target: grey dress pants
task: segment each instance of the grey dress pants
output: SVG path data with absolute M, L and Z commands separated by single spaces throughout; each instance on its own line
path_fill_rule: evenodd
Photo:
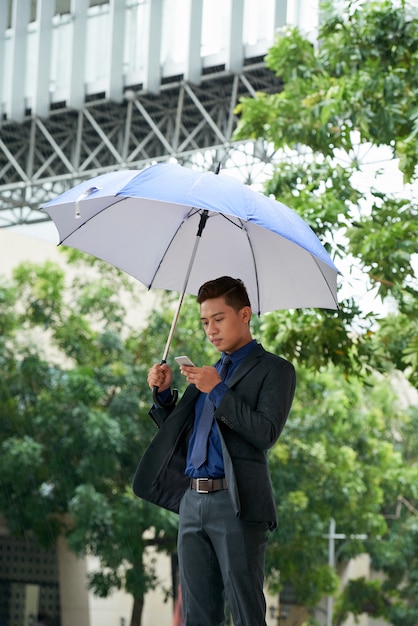
M 263 522 L 245 522 L 235 516 L 227 490 L 201 494 L 189 488 L 181 500 L 178 542 L 179 568 L 185 626 L 223 626 L 225 622 L 225 596 L 230 609 L 234 626 L 265 626 L 266 605 L 263 590 L 265 557 L 268 524 Z

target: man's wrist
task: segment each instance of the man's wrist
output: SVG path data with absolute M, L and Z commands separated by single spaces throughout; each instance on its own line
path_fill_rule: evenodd
M 225 382 L 221 381 L 208 393 L 209 398 L 217 408 L 219 405 L 222 399 L 228 390 L 229 389 Z

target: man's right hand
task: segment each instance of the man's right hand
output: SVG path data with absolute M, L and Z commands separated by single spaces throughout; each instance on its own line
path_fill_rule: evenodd
M 154 364 L 149 370 L 147 379 L 150 390 L 157 386 L 159 392 L 163 392 L 171 386 L 172 378 L 172 371 L 170 367 L 166 364 L 161 365 L 159 364 Z

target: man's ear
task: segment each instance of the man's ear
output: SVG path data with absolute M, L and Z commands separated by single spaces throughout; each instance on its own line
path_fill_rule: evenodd
M 248 306 L 246 306 L 241 309 L 241 314 L 243 322 L 249 323 L 250 319 L 251 321 L 252 312 L 250 307 Z

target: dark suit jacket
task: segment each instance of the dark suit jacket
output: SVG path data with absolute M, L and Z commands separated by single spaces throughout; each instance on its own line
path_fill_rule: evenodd
M 225 474 L 235 514 L 246 521 L 267 521 L 272 529 L 277 525 L 276 512 L 266 454 L 278 439 L 289 413 L 295 389 L 295 372 L 292 364 L 282 358 L 265 351 L 262 345 L 258 344 L 241 363 L 228 380 L 228 390 L 214 414 L 220 432 L 225 468 Z M 176 407 L 170 410 L 154 408 L 149 413 L 160 428 L 139 463 L 134 477 L 133 486 L 134 493 L 139 497 L 178 513 L 180 501 L 190 483 L 190 478 L 184 475 L 189 438 L 193 429 L 195 404 L 200 392 L 190 384 Z

